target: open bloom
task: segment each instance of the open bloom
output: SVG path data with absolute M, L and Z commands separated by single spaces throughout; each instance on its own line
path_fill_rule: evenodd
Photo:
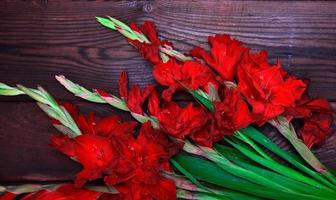
M 262 124 L 271 119 L 283 113 L 286 107 L 290 107 L 295 105 L 295 101 L 299 99 L 305 90 L 306 84 L 302 81 L 291 76 L 285 75 L 279 63 L 275 66 L 271 67 L 261 66 L 256 65 L 255 62 L 249 62 L 239 66 L 237 71 L 238 75 L 238 89 L 252 107 L 254 114 L 259 116 L 258 124 Z
M 224 129 L 220 128 L 214 116 L 214 114 L 208 114 L 208 119 L 205 119 L 205 124 L 200 128 L 196 130 L 192 133 L 191 132 L 190 137 L 193 141 L 202 146 L 210 147 L 211 148 L 212 147 L 214 142 L 221 140 L 224 136 L 228 136 L 232 134 L 232 132 L 230 132 Z
M 162 95 L 166 101 L 171 101 L 171 97 L 176 91 L 184 89 L 182 84 L 186 86 L 191 89 L 204 88 L 207 90 L 208 84 L 210 81 L 214 86 L 218 85 L 213 74 L 209 69 L 209 68 L 196 61 L 187 61 L 182 63 L 171 58 L 168 62 L 155 65 L 153 71 L 153 75 L 156 81 L 160 84 L 164 86 L 168 86 L 168 89 L 165 90 Z
M 130 43 L 137 48 L 143 57 L 148 60 L 154 64 L 161 63 L 161 58 L 159 52 L 159 47 L 166 45 L 171 46 L 173 45 L 169 42 L 165 40 L 161 40 L 158 38 L 156 28 L 153 22 L 149 21 L 145 21 L 143 25 L 138 26 L 134 23 L 131 23 L 130 26 L 132 30 L 140 34 L 141 34 L 145 35 L 148 40 L 148 42 L 141 42 L 137 40 L 128 39 L 129 43 Z
M 245 127 L 254 122 L 255 118 L 249 109 L 247 103 L 243 99 L 241 95 L 237 90 L 233 88 L 229 88 L 225 87 L 220 92 L 220 97 L 221 101 L 214 101 L 213 103 L 216 110 L 212 113 L 208 113 L 208 120 L 204 126 L 200 129 L 192 133 L 190 136 L 195 142 L 203 146 L 212 147 L 212 144 L 220 140 L 225 136 L 232 135 L 235 131 Z
M 117 117 L 100 118 L 90 115 L 86 119 L 83 115 L 79 115 L 77 108 L 70 104 L 64 105 L 69 111 L 83 134 L 73 138 L 63 135 L 56 135 L 51 138 L 52 144 L 55 148 L 79 162 L 83 165 L 83 169 L 76 177 L 74 186 L 79 187 L 86 183 L 86 181 L 104 177 L 105 184 L 116 187 L 120 194 L 113 195 L 108 195 L 107 199 L 166 199 L 168 200 L 176 198 L 175 183 L 159 175 L 162 170 L 171 171 L 168 159 L 178 151 L 176 144 L 171 142 L 163 132 L 153 129 L 150 122 L 144 123 L 136 138 L 133 132 L 137 122 L 123 122 Z
M 240 61 L 243 54 L 248 48 L 242 46 L 241 42 L 237 40 L 233 39 L 228 35 L 216 35 L 214 36 L 209 36 L 208 39 L 211 46 L 211 54 L 209 54 L 202 48 L 198 47 L 190 51 L 191 55 L 202 59 L 213 69 L 226 81 L 233 81 L 237 66 Z
M 319 98 L 313 99 L 310 98 L 306 95 L 305 95 L 295 103 L 295 105 L 291 107 L 287 107 L 285 112 L 284 115 L 290 120 L 293 118 L 306 118 L 311 116 L 315 113 L 317 113 L 332 114 L 333 112 L 327 100 Z
M 314 114 L 310 117 L 305 119 L 303 127 L 300 129 L 298 133 L 300 137 L 301 137 L 308 148 L 311 148 L 313 145 L 318 144 L 325 140 L 329 135 L 333 133 L 331 129 L 331 127 L 333 120 L 332 116 L 328 114 L 319 113 L 315 113 L 317 114 Z
M 158 130 L 154 130 L 149 122 L 143 124 L 135 143 L 131 144 L 135 151 L 136 168 L 134 177 L 128 181 L 118 185 L 116 187 L 122 195 L 122 199 L 127 199 L 131 200 L 136 199 L 146 199 L 150 200 L 154 199 L 171 200 L 176 199 L 176 188 L 174 182 L 159 175 L 162 170 L 170 171 L 170 167 L 168 159 L 177 152 L 175 152 L 168 149 L 175 149 L 164 133 Z
M 119 85 L 119 92 L 121 97 L 125 100 L 127 105 L 131 112 L 143 115 L 143 107 L 142 109 L 143 104 L 146 100 L 151 92 L 154 90 L 155 86 L 152 84 L 147 85 L 142 91 L 138 85 L 135 85 L 130 91 L 128 88 L 128 81 L 127 74 L 126 72 L 122 72 L 120 76 Z
M 56 135 L 51 138 L 52 146 L 56 148 L 63 153 L 75 159 L 83 165 L 84 169 L 77 175 L 75 180 L 76 186 L 80 187 L 88 180 L 93 180 L 102 177 L 103 173 L 106 173 L 110 171 L 110 169 L 117 158 L 115 154 L 115 150 L 110 142 L 106 138 L 99 136 L 92 135 L 86 134 L 88 135 L 81 135 L 75 138 L 76 139 L 71 139 L 66 136 L 61 135 L 57 136 Z
M 243 99 L 240 93 L 236 89 L 230 88 L 225 87 L 222 91 L 221 97 L 222 101 L 218 102 L 214 102 L 215 108 L 215 118 L 220 128 L 221 128 L 227 131 L 232 132 L 246 127 L 254 121 L 253 115 L 250 111 L 247 104 Z
M 289 120 L 293 118 L 304 118 L 304 123 L 303 127 L 299 130 L 298 134 L 303 140 L 306 145 L 310 148 L 316 144 L 319 144 L 331 134 L 334 132 L 331 130 L 332 120 L 333 122 L 332 114 L 333 112 L 327 100 L 321 99 L 311 99 L 307 96 L 305 96 L 297 102 L 295 106 L 286 109 L 285 115 Z
M 191 103 L 187 105 L 187 106 L 183 108 L 178 105 L 174 102 L 167 103 L 155 113 L 150 113 L 157 118 L 160 124 L 161 129 L 169 135 L 180 139 L 184 139 L 186 135 L 192 134 L 194 132 L 200 129 L 207 121 L 207 115 L 203 108 L 195 106 Z
M 55 135 L 51 137 L 51 145 L 63 153 L 80 162 L 83 166 L 83 170 L 76 176 L 75 185 L 79 187 L 85 184 L 86 181 L 104 177 L 107 184 L 112 185 L 125 180 L 133 176 L 133 161 L 132 154 L 127 146 L 127 142 L 134 140 L 133 135 L 132 137 L 133 130 L 137 124 L 136 122 L 126 122 L 122 123 L 118 117 L 111 117 L 100 119 L 92 115 L 87 118 L 75 111 L 75 108 L 68 103 L 64 106 L 68 109 L 83 134 L 74 138 L 63 135 Z

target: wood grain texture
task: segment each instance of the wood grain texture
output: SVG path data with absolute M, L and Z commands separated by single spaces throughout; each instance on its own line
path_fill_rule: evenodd
M 275 62 L 276 57 L 280 58 L 285 69 L 301 77 L 311 80 L 310 92 L 312 96 L 324 97 L 330 100 L 336 100 L 336 93 L 331 91 L 336 89 L 336 22 L 336 2 L 304 1 L 180 1 L 80 1 L 19 1 L 1 1 L 0 26 L 0 80 L 12 84 L 19 82 L 29 86 L 40 84 L 57 95 L 61 99 L 73 99 L 72 95 L 66 94 L 53 78 L 54 74 L 63 74 L 89 88 L 102 88 L 116 93 L 118 74 L 123 70 L 130 72 L 131 84 L 138 84 L 142 86 L 153 81 L 151 73 L 151 66 L 141 58 L 135 50 L 117 33 L 101 27 L 95 20 L 94 16 L 111 15 L 127 22 L 136 21 L 152 20 L 156 22 L 161 37 L 168 39 L 174 42 L 177 49 L 186 52 L 195 45 L 205 46 L 208 34 L 227 33 L 242 41 L 255 50 L 265 49 L 269 51 L 270 61 Z M 13 99 L 1 98 L 2 101 L 9 101 Z M 20 97 L 14 100 L 28 100 Z
M 95 111 L 105 116 L 112 113 L 126 115 L 112 109 L 107 106 L 85 103 L 66 92 L 53 77 L 57 74 L 62 74 L 88 88 L 101 88 L 116 94 L 119 73 L 124 70 L 129 72 L 131 85 L 138 84 L 143 86 L 154 81 L 151 72 L 151 65 L 142 59 L 136 51 L 116 32 L 103 28 L 95 21 L 94 16 L 112 15 L 126 22 L 152 20 L 156 23 L 161 37 L 173 41 L 177 49 L 186 52 L 195 45 L 207 47 L 206 41 L 209 34 L 228 33 L 241 40 L 254 50 L 266 49 L 269 53 L 270 62 L 274 62 L 278 56 L 286 70 L 299 76 L 311 80 L 310 95 L 317 97 L 322 97 L 336 102 L 336 2 L 314 1 L 186 1 L 179 0 L 135 1 L 68 1 L 62 0 L 36 1 L 2 0 L 0 6 L 0 81 L 13 85 L 19 83 L 32 87 L 40 84 L 58 99 L 76 101 L 84 112 Z M 31 181 L 70 181 L 81 167 L 77 164 L 48 146 L 49 136 L 57 132 L 50 124 L 48 118 L 30 99 L 24 96 L 17 97 L 0 97 L 0 182 Z M 327 140 L 322 146 L 316 149 L 316 153 L 327 166 L 336 169 L 336 135 Z M 281 146 L 288 149 L 289 145 L 276 131 L 266 126 L 261 129 Z

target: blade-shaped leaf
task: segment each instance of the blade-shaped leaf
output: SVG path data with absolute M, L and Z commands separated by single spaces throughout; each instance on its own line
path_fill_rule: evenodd
M 249 137 L 269 150 L 280 157 L 299 169 L 305 173 L 309 175 L 319 181 L 319 182 L 324 184 L 331 188 L 336 189 L 335 185 L 334 185 L 327 180 L 320 174 L 312 170 L 306 166 L 299 160 L 294 156 L 293 156 L 279 147 L 274 143 L 267 137 L 262 133 L 256 129 L 251 126 L 248 127 L 240 130 L 243 134 Z

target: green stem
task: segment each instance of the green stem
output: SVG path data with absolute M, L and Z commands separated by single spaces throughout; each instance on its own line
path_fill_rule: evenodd
M 284 199 L 320 199 L 322 198 L 308 197 L 302 194 L 298 194 L 288 193 L 283 191 L 275 190 L 271 188 L 266 188 L 258 184 L 251 183 L 251 182 L 233 175 L 222 169 L 212 162 L 184 153 L 179 153 L 179 154 L 170 159 L 177 162 L 177 163 L 191 174 L 198 180 L 203 181 L 226 188 L 245 193 L 262 198 L 283 200 Z
M 238 140 L 234 141 L 227 139 L 227 143 L 228 142 L 242 153 L 262 166 L 266 167 L 273 171 L 283 175 L 284 176 L 296 181 L 296 182 L 300 182 L 304 183 L 308 186 L 310 186 L 314 187 L 320 191 L 320 192 L 324 192 L 331 193 L 334 195 L 336 195 L 335 191 L 332 191 L 327 187 L 323 185 L 311 178 L 307 177 L 300 173 L 273 160 L 268 160 L 254 153 L 248 149 L 248 147 L 239 141 Z M 216 145 L 216 149 L 221 149 L 221 145 Z M 221 153 L 225 151 L 220 151 Z

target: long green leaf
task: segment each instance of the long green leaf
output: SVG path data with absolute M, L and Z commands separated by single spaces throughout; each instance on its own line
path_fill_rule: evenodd
M 212 191 L 208 188 L 204 186 L 195 178 L 194 178 L 192 174 L 191 174 L 186 170 L 177 162 L 173 159 L 170 159 L 170 161 L 174 167 L 175 167 L 184 175 L 193 183 L 198 187 L 208 192 L 217 196 L 217 194 Z M 221 197 L 224 199 L 229 199 L 223 196 Z
M 261 175 L 240 167 L 237 165 L 233 163 L 224 156 L 220 154 L 213 149 L 202 147 L 200 148 L 208 155 L 208 159 L 212 161 L 218 166 L 224 170 L 234 175 L 245 179 L 255 183 L 263 186 L 266 188 L 272 188 L 272 189 L 281 191 L 286 192 L 294 192 L 289 188 L 283 187 L 283 186 L 275 182 L 271 181 L 267 179 Z
M 174 160 L 197 179 L 223 187 L 249 194 L 251 195 L 269 199 L 276 199 L 280 200 L 287 199 L 310 199 L 300 196 L 298 196 L 284 192 L 277 191 L 270 188 L 268 189 L 259 185 L 250 182 L 244 179 L 234 176 L 220 168 L 212 162 L 190 155 L 184 153 L 180 153 L 173 157 Z
M 283 175 L 287 177 L 300 182 L 305 183 L 311 186 L 318 188 L 322 191 L 327 191 L 331 192 L 330 189 L 311 178 L 307 177 L 300 173 L 273 160 L 269 160 L 262 157 L 254 153 L 243 144 L 238 141 L 231 140 L 227 139 L 228 142 L 242 153 L 248 157 L 261 165 L 266 167 L 273 171 Z M 216 145 L 216 149 L 220 149 L 220 145 Z
M 335 198 L 335 193 L 334 193 L 319 189 L 313 186 L 302 183 L 286 177 L 265 169 L 237 160 L 236 159 L 235 163 L 242 167 L 250 170 L 258 174 L 263 174 L 263 176 L 280 184 L 284 186 L 292 189 L 295 191 L 305 194 L 319 197 L 322 199 L 333 199 L 334 196 Z
M 255 144 L 253 140 L 246 136 L 242 133 L 239 131 L 235 131 L 234 135 L 233 136 L 239 139 L 248 144 L 257 152 L 266 159 L 270 160 L 274 160 L 265 152 L 256 144 Z
M 309 185 L 295 180 L 274 172 L 261 167 L 261 164 L 260 166 L 254 165 L 257 163 L 251 163 L 246 161 L 240 157 L 236 157 L 229 155 L 231 154 L 230 149 L 230 148 L 222 145 L 216 144 L 215 149 L 219 151 L 220 153 L 225 155 L 227 157 L 233 162 L 246 169 L 253 171 L 258 174 L 261 174 L 267 178 L 276 182 L 286 187 L 291 188 L 298 192 L 313 195 L 319 194 L 320 197 L 326 199 L 333 199 L 333 198 L 336 194 L 334 191 L 327 190 L 329 189 L 327 188 L 323 189 L 315 187 L 315 185 Z
M 271 151 L 275 154 L 277 155 L 288 162 L 302 171 L 307 174 L 314 178 L 314 179 L 319 181 L 325 185 L 326 185 L 334 190 L 336 189 L 336 187 L 322 176 L 322 175 L 310 169 L 303 164 L 302 164 L 300 160 L 298 160 L 293 156 L 279 147 L 274 143 L 267 137 L 256 129 L 251 126 L 248 127 L 240 130 L 242 132 L 247 136 Z

